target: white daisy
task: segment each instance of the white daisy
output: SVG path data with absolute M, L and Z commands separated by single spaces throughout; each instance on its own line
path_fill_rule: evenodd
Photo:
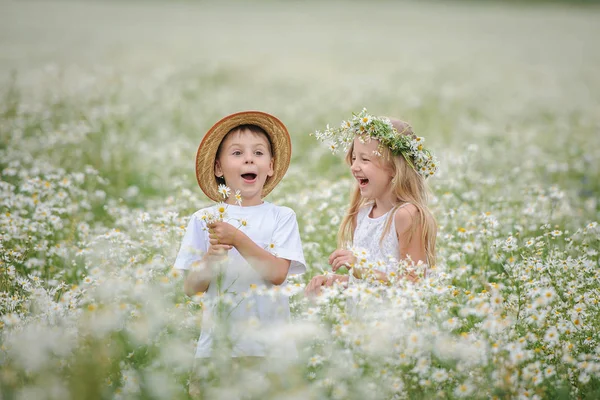
M 218 187 L 218 191 L 225 199 L 229 197 L 231 192 L 231 189 L 225 185 L 224 184 L 220 184 Z

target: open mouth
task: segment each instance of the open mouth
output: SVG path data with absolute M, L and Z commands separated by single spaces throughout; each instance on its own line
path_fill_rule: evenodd
M 257 175 L 258 174 L 252 173 L 245 173 L 247 174 L 242 174 L 241 176 L 243 179 L 245 183 L 253 183 L 256 181 Z
M 364 187 L 368 184 L 369 180 L 370 179 L 364 178 L 358 178 L 359 185 L 360 187 Z

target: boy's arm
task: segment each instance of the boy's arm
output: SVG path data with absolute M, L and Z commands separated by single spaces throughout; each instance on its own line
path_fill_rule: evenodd
M 184 283 L 184 293 L 188 296 L 193 296 L 198 293 L 204 292 L 208 289 L 211 279 L 212 275 L 210 269 L 205 263 L 201 263 L 203 264 L 197 269 L 193 269 L 190 271 L 186 271 Z
M 277 257 L 259 246 L 255 242 L 242 232 L 238 230 L 236 234 L 233 245 L 238 251 L 263 278 L 274 285 L 280 285 L 286 280 L 291 262 L 290 260 Z
M 288 274 L 295 274 L 304 272 L 306 267 L 295 213 L 290 209 L 282 207 L 277 219 L 272 237 L 273 242 L 283 244 L 277 247 L 277 255 L 272 254 L 258 245 L 243 232 L 228 223 L 220 222 L 209 225 L 209 236 L 211 244 L 227 244 L 235 247 L 238 251 L 265 280 L 276 285 L 284 283 L 287 278 Z
M 225 222 L 217 222 L 208 226 L 210 234 L 209 235 L 211 246 L 226 244 L 235 247 L 243 258 L 267 281 L 278 286 L 286 280 L 291 261 L 289 260 L 277 257 L 257 245 L 254 241 L 241 231 L 230 224 Z
M 210 282 L 210 269 L 207 268 L 207 256 L 213 249 L 207 245 L 207 239 L 203 224 L 204 223 L 193 214 L 189 221 L 173 268 L 184 271 L 184 291 L 186 295 L 192 296 L 199 292 L 205 291 L 208 287 Z
M 192 269 L 186 274 L 184 282 L 184 293 L 190 297 L 200 292 L 206 292 L 213 277 L 213 264 L 221 261 L 226 257 L 227 253 L 232 247 L 228 245 L 211 245 L 201 261 L 192 264 Z

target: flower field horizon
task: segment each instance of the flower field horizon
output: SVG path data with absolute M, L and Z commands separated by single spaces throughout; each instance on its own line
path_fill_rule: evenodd
M 190 398 L 189 385 L 197 384 L 204 398 L 309 398 L 313 399 L 596 398 L 600 397 L 600 64 L 598 6 L 526 5 L 466 2 L 142 2 L 56 2 L 1 3 L 0 35 L 0 399 Z M 247 108 L 269 112 L 285 122 L 293 141 L 292 161 L 286 176 L 266 200 L 296 211 L 308 271 L 279 287 L 249 287 L 248 297 L 290 296 L 292 324 L 269 331 L 270 358 L 249 364 L 231 362 L 223 348 L 207 361 L 193 362 L 203 308 L 216 303 L 230 307 L 233 299 L 183 295 L 183 275 L 172 267 L 190 215 L 211 203 L 197 186 L 193 163 L 202 135 L 221 117 Z M 437 262 L 419 282 L 379 286 L 365 282 L 345 290 L 335 286 L 312 302 L 301 294 L 310 277 L 331 269 L 326 260 L 336 246 L 336 236 L 353 184 L 347 166 L 309 134 L 336 124 L 365 107 L 373 114 L 406 119 L 440 159 L 439 174 L 429 180 L 432 195 L 430 207 L 438 222 Z M 298 350 L 298 357 L 275 356 L 291 340 Z M 360 305 L 360 313 L 348 309 L 348 299 Z

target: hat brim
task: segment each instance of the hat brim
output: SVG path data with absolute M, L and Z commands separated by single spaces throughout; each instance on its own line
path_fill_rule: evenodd
M 224 199 L 218 191 L 218 184 L 214 172 L 215 162 L 219 146 L 226 135 L 237 126 L 249 124 L 261 127 L 268 135 L 272 146 L 273 168 L 273 175 L 267 178 L 262 193 L 262 197 L 266 197 L 282 179 L 289 167 L 291 156 L 291 140 L 286 127 L 280 120 L 269 114 L 258 111 L 245 111 L 226 116 L 211 127 L 205 135 L 198 148 L 196 159 L 196 178 L 201 189 L 212 201 L 220 201 Z

